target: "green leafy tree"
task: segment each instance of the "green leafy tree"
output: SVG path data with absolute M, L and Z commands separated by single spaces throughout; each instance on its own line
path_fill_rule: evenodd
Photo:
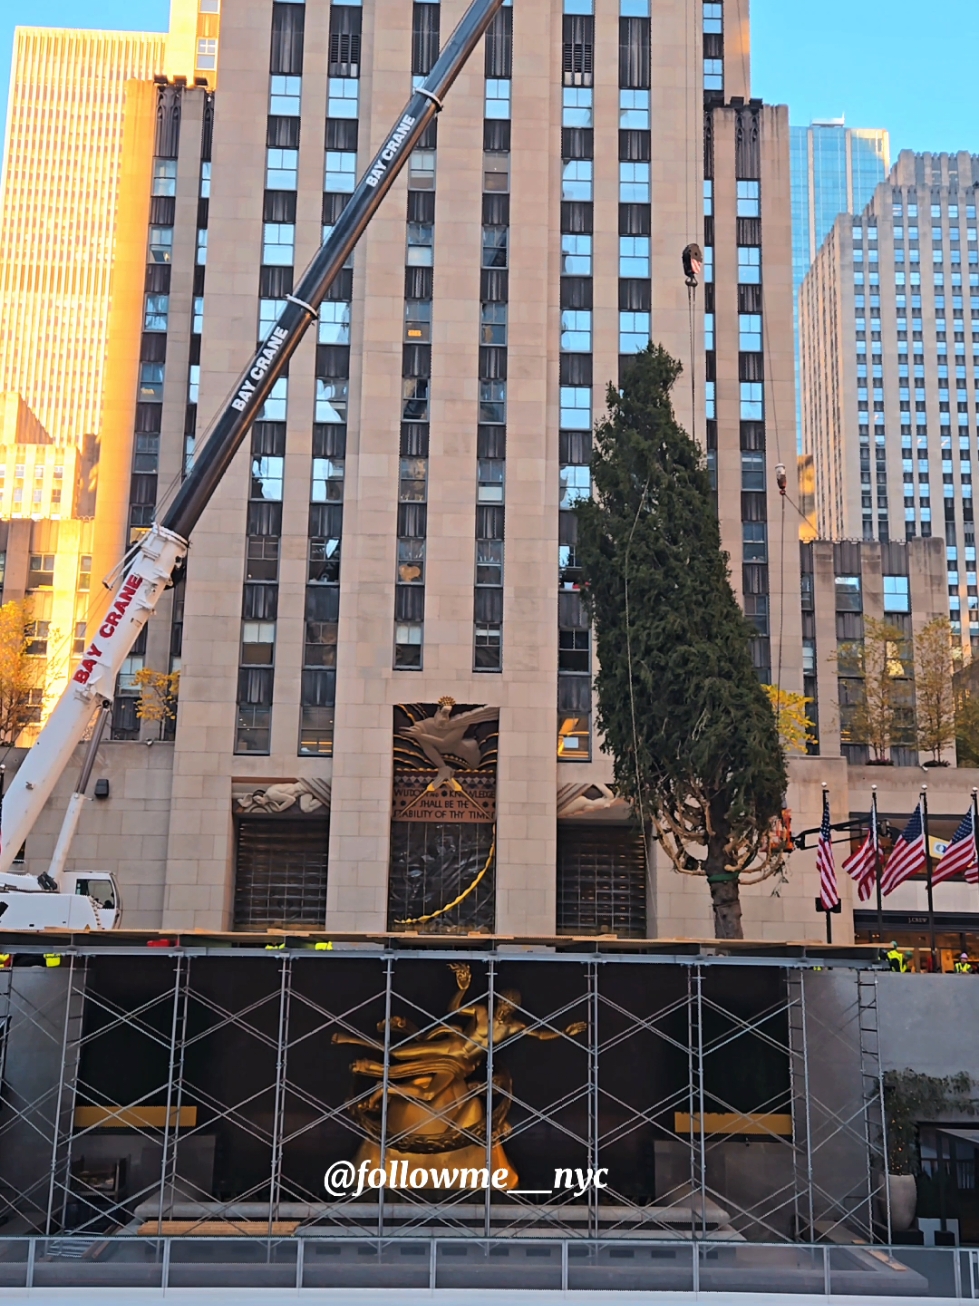
M 782 869 L 785 853 L 778 832 L 787 779 L 774 713 L 752 665 L 749 642 L 756 632 L 740 612 L 731 585 L 702 451 L 675 420 L 669 393 L 682 369 L 663 348 L 651 345 L 636 357 L 620 391 L 608 388 L 608 418 L 597 428 L 591 468 L 596 498 L 577 504 L 577 559 L 584 581 L 583 595 L 594 625 L 600 669 L 596 681 L 603 748 L 613 756 L 616 782 L 680 873 L 705 877 L 711 894 L 717 938 L 742 938 L 739 884 L 769 877 Z

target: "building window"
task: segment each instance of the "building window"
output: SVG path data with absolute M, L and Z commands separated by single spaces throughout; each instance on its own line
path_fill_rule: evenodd
M 586 464 L 563 464 L 560 468 L 559 508 L 564 509 L 572 509 L 577 502 L 591 497 L 590 466 Z
M 626 278 L 648 278 L 650 274 L 650 241 L 648 236 L 619 236 L 619 276 Z
M 218 43 L 216 38 L 200 38 L 197 42 L 197 54 L 196 67 L 201 70 L 212 70 L 216 69 Z
M 482 423 L 503 424 L 506 420 L 506 382 L 497 380 L 479 380 L 479 413 L 478 420 Z
M 704 60 L 704 89 L 708 91 L 723 91 L 723 59 L 708 58 Z
M 574 430 L 591 430 L 591 387 L 569 387 L 561 386 L 560 391 L 560 426 L 565 429 Z
M 485 99 L 484 114 L 486 119 L 509 119 L 511 115 L 510 110 L 511 84 L 510 79 L 497 79 L 487 78 L 485 86 Z
M 329 192 L 344 193 L 351 193 L 355 186 L 356 164 L 356 153 L 344 151 L 326 151 L 324 190 Z
M 760 217 L 760 182 L 756 180 L 738 180 L 736 184 L 737 188 L 737 217 Z
M 412 153 L 409 160 L 409 175 L 408 186 L 409 190 L 434 190 L 435 186 L 436 152 L 433 150 L 416 148 Z
M 562 92 L 562 126 L 570 128 L 591 128 L 593 124 L 593 92 L 591 88 L 577 87 L 563 87 Z
M 302 78 L 297 76 L 272 75 L 270 79 L 269 113 L 276 116 L 287 116 L 296 117 L 300 116 Z M 331 112 L 330 116 L 338 116 Z
M 176 159 L 167 159 L 155 158 L 153 162 L 153 174 L 151 194 L 155 196 L 176 196 L 176 175 L 177 163 Z
M 298 149 L 268 148 L 267 153 L 266 188 L 274 190 L 297 190 Z
M 738 261 L 738 278 L 739 284 L 759 284 L 761 279 L 761 250 L 757 247 L 751 247 L 739 246 L 737 251 Z
M 767 545 L 767 524 L 763 522 L 744 522 L 742 526 L 743 534 L 743 562 L 768 562 Z M 764 476 L 764 470 L 762 466 L 762 479 Z
M 565 352 L 587 353 L 591 351 L 592 343 L 592 315 L 590 311 L 565 309 L 561 313 L 561 326 L 560 349 Z
M 584 235 L 563 233 L 561 237 L 561 246 L 562 252 L 561 275 L 592 276 L 592 235 Z
M 50 630 L 50 621 L 36 621 L 28 623 L 25 627 L 25 634 L 26 640 L 25 655 L 33 657 L 46 657 L 48 653 L 48 642 Z
M 284 422 L 286 418 L 288 387 L 288 378 L 280 377 L 273 386 L 262 408 L 257 416 L 256 421 L 273 422 Z
M 286 306 L 287 301 L 283 300 L 261 299 L 259 303 L 259 329 L 258 338 L 260 342 L 266 340 Z
M 328 86 L 328 103 L 327 116 L 332 119 L 354 119 L 358 118 L 359 100 L 359 83 L 357 79 L 351 78 L 330 78 Z
M 265 223 L 263 230 L 263 240 L 262 263 L 268 265 L 291 266 L 294 262 L 295 225 L 290 223 Z
M 431 341 L 432 309 L 432 300 L 405 300 L 405 324 L 404 337 L 406 342 L 422 343 Z M 490 340 L 483 343 L 496 343 Z M 483 305 L 484 310 L 489 306 Z
M 624 130 L 649 130 L 649 110 L 650 94 L 648 90 L 626 89 L 620 89 L 619 96 L 620 109 L 619 118 L 619 127 Z
M 208 238 L 208 232 L 206 228 L 202 228 L 197 231 L 196 263 L 202 266 L 206 265 L 207 258 Z
M 762 351 L 762 322 L 761 315 L 749 314 L 740 314 L 739 319 L 739 350 L 747 352 Z
M 649 203 L 650 197 L 650 164 L 643 162 L 619 162 L 619 198 L 621 203 Z
M 350 302 L 328 300 L 321 303 L 318 330 L 318 344 L 347 345 L 350 339 Z
M 140 364 L 138 398 L 140 402 L 162 402 L 163 396 L 164 374 L 164 364 L 144 362 Z
M 570 160 L 564 162 L 562 168 L 562 199 L 568 201 L 592 201 L 593 173 L 593 164 L 591 160 Z
M 408 222 L 406 240 L 406 266 L 413 267 L 432 267 L 434 263 L 434 225 L 429 223 L 415 222 Z
M 637 353 L 646 348 L 650 340 L 650 314 L 642 312 L 619 312 L 619 351 L 620 355 Z
M 489 302 L 481 304 L 480 317 L 480 331 L 479 340 L 481 345 L 505 346 L 507 342 L 507 303 Z
M 151 226 L 149 230 L 149 263 L 171 263 L 173 236 L 173 228 L 169 226 Z
M 862 612 L 861 580 L 860 576 L 835 576 L 835 612 Z
M 168 314 L 169 296 L 164 294 L 160 295 L 149 294 L 145 297 L 144 331 L 166 332 L 168 324 Z
M 740 382 L 740 416 L 742 420 L 759 421 L 764 420 L 764 383 L 750 382 Z
M 27 590 L 53 587 L 54 577 L 55 555 L 51 554 L 30 555 L 27 583 Z
M 402 420 L 412 422 L 428 422 L 429 386 L 429 378 L 402 378 Z
M 763 491 L 765 487 L 765 455 L 763 451 L 741 451 L 741 489 L 747 491 Z
M 320 423 L 346 423 L 348 393 L 348 380 L 340 378 L 316 378 L 315 422 Z
M 901 575 L 883 575 L 883 607 L 885 613 L 910 613 L 910 600 L 909 577 Z

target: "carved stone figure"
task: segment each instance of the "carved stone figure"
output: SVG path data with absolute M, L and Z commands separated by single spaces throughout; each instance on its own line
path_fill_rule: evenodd
M 613 789 L 606 784 L 590 782 L 585 784 L 568 784 L 560 787 L 557 794 L 557 817 L 562 818 L 583 815 L 608 809 L 613 807 L 627 809 L 629 805 L 624 799 L 616 795 Z
M 316 778 L 310 778 L 272 784 L 237 799 L 236 806 L 239 812 L 281 813 L 296 805 L 302 813 L 310 813 L 321 808 L 329 809 L 331 800 L 331 786 L 329 782 Z
M 462 759 L 469 769 L 477 770 L 481 761 L 481 748 L 478 740 L 464 737 L 470 727 L 485 721 L 497 720 L 499 707 L 485 706 L 452 716 L 451 711 L 456 702 L 450 697 L 440 698 L 438 708 L 433 716 L 424 718 L 403 729 L 401 733 L 416 742 L 435 767 L 438 773 L 428 788 L 434 790 L 453 779 L 456 768 L 445 756 L 450 755 Z

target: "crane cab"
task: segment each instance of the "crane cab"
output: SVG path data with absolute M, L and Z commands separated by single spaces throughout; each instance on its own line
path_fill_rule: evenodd
M 108 930 L 118 927 L 121 920 L 121 903 L 117 884 L 111 871 L 81 870 L 62 873 L 62 886 L 64 894 L 91 899 L 93 912 L 97 923 L 94 928 Z

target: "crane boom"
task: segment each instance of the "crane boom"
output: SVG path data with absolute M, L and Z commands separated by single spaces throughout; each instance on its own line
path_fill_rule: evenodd
M 269 393 L 317 313 L 319 306 L 420 138 L 441 107 L 443 99 L 501 6 L 504 0 L 473 0 L 424 82 L 415 91 L 360 180 L 331 233 L 300 278 L 273 328 L 238 380 L 228 402 L 209 427 L 195 461 L 162 521 L 154 524 L 140 542 L 119 583 L 114 596 L 79 665 L 6 792 L 0 822 L 0 876 L 9 869 L 99 704 L 113 697 L 118 672 L 188 549 L 188 540 Z

